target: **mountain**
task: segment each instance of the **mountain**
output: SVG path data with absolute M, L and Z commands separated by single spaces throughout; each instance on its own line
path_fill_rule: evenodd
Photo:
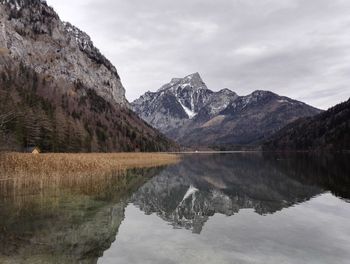
M 88 35 L 69 23 L 62 22 L 54 10 L 41 0 L 0 0 L 0 134 L 1 147 L 13 150 L 35 145 L 46 151 L 130 151 L 134 150 L 149 151 L 169 150 L 176 145 L 149 126 L 130 110 L 130 106 L 125 97 L 125 90 L 116 69 L 108 59 L 96 48 Z
M 335 150 L 339 151 L 344 150 L 350 151 L 350 98 L 349 100 L 334 107 L 316 116 L 307 118 L 302 118 L 290 124 L 274 135 L 264 144 L 264 149 L 269 150 Z
M 148 92 L 135 101 L 131 103 L 133 110 L 145 121 L 181 144 L 189 146 L 213 146 L 254 145 L 269 137 L 283 127 L 301 117 L 312 116 L 321 112 L 320 110 L 295 100 L 266 91 L 256 91 L 246 96 L 240 96 L 228 89 L 223 89 L 217 92 L 210 91 L 197 72 L 183 78 L 175 78 L 155 92 Z

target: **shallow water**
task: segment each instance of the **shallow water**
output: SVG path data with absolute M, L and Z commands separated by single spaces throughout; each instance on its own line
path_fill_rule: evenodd
M 181 163 L 163 168 L 136 170 L 106 178 L 99 188 L 91 188 L 88 181 L 78 188 L 55 188 L 47 190 L 17 190 L 8 184 L 1 189 L 6 195 L 0 195 L 0 263 L 299 263 L 350 263 L 350 156 L 338 155 L 327 155 L 317 156 L 302 154 L 285 155 L 254 153 L 236 153 L 232 154 L 203 154 L 185 155 Z

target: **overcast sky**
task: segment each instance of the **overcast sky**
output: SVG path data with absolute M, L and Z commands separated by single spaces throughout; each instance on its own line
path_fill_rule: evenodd
M 228 88 L 243 96 L 257 89 L 268 90 L 300 100 L 323 109 L 350 98 L 350 1 L 344 0 L 184 0 L 48 0 L 64 21 L 69 21 L 89 34 L 95 44 L 107 58 L 115 64 L 125 86 L 127 98 L 132 101 L 148 90 L 154 91 L 174 77 L 183 77 L 194 72 L 199 72 L 209 88 L 213 90 Z

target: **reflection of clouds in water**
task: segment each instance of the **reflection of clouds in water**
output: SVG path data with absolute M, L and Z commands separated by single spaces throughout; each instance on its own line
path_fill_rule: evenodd
M 133 205 L 129 205 L 126 210 L 126 218 L 120 228 L 117 240 L 97 263 L 291 263 L 295 264 L 306 263 L 345 263 L 350 257 L 350 229 L 348 223 L 350 216 L 350 206 L 345 206 L 343 201 L 327 193 L 306 202 L 268 216 L 261 216 L 248 209 L 242 210 L 237 214 L 231 217 L 226 217 L 222 215 L 216 215 L 209 220 L 200 235 L 193 234 L 184 230 L 174 229 L 154 214 L 147 216 Z

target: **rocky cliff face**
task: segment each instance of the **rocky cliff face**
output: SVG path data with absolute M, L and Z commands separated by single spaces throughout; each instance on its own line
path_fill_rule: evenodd
M 156 92 L 148 92 L 132 103 L 132 107 L 137 114 L 147 122 L 172 138 L 185 145 L 193 146 L 236 145 L 256 144 L 274 133 L 289 123 L 301 117 L 312 116 L 321 111 L 301 102 L 266 91 L 256 91 L 247 96 L 239 96 L 228 88 L 215 92 L 209 90 L 197 72 L 182 79 L 177 78 L 165 85 Z
M 93 44 L 89 36 L 69 23 L 63 23 L 53 9 L 46 4 L 46 1 L 36 0 L 0 0 L 0 47 L 3 52 L 7 52 L 12 59 L 23 61 L 25 65 L 34 69 L 39 74 L 49 75 L 57 80 L 62 80 L 70 82 L 80 82 L 90 89 L 95 90 L 97 94 L 110 102 L 127 106 L 128 104 L 125 98 L 125 92 L 116 69 L 100 52 Z
M 157 131 L 148 125 L 130 110 L 130 106 L 125 97 L 125 92 L 116 69 L 100 52 L 93 44 L 89 36 L 69 23 L 62 22 L 52 8 L 47 5 L 45 1 L 35 0 L 0 0 L 0 148 L 6 150 L 22 150 L 29 146 L 39 146 L 43 151 L 56 152 L 93 152 L 122 151 L 152 151 L 169 150 L 174 144 Z M 4 120 L 3 116 L 10 117 Z

